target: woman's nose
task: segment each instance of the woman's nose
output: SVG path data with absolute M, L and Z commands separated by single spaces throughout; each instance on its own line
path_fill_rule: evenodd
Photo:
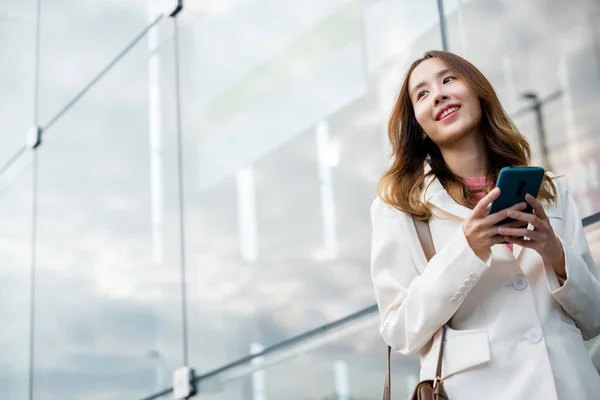
M 446 95 L 442 93 L 441 93 L 437 95 L 434 100 L 436 106 L 443 100 L 448 100 L 449 97 Z

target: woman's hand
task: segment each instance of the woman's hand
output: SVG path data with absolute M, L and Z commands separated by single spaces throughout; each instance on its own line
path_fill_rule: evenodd
M 523 202 L 488 216 L 488 210 L 490 205 L 500 194 L 500 188 L 495 188 L 482 198 L 474 208 L 471 214 L 464 221 L 462 225 L 468 244 L 477 256 L 485 263 L 491 255 L 491 246 L 499 243 L 505 240 L 503 236 L 499 234 L 496 224 L 507 218 L 510 211 L 518 211 L 526 209 L 526 203 Z M 523 226 L 523 222 L 519 221 L 514 221 L 504 225 L 505 226 L 516 227 Z
M 532 206 L 534 213 L 530 214 L 514 210 L 509 212 L 508 216 L 514 219 L 530 224 L 533 229 L 502 226 L 498 228 L 499 234 L 503 235 L 506 241 L 525 247 L 533 249 L 540 255 L 546 265 L 551 265 L 555 271 L 557 275 L 566 280 L 566 274 L 564 252 L 561 242 L 555 234 L 547 216 L 540 201 L 529 194 L 526 194 L 526 201 Z M 525 239 L 519 239 L 519 237 L 525 237 Z

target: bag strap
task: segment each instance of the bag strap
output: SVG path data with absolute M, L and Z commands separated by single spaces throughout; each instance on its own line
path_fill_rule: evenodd
M 435 254 L 435 249 L 428 221 L 422 221 L 412 217 L 416 229 L 417 235 L 427 261 L 428 263 Z M 391 347 L 388 345 L 387 354 L 387 365 L 383 396 L 383 400 L 391 400 Z M 442 371 L 443 347 L 446 331 L 446 324 L 443 327 L 442 337 L 439 350 L 438 361 L 436 371 L 436 377 L 434 381 L 434 387 L 437 386 L 438 381 L 441 381 Z
M 388 346 L 387 351 L 387 365 L 385 381 L 384 387 L 383 400 L 391 400 L 391 348 L 392 347 Z
M 428 262 L 432 259 L 435 254 L 435 249 L 429 224 L 427 221 L 423 221 L 413 218 L 421 246 Z M 434 388 L 440 380 L 442 382 L 442 373 L 443 353 L 444 343 L 446 332 L 446 324 L 443 325 L 442 336 L 440 343 L 437 366 L 436 369 L 436 376 L 434 382 Z
M 428 263 L 435 254 L 435 250 L 431 233 L 429 223 L 425 221 L 418 220 L 413 217 L 413 221 L 416 229 L 418 238 Z

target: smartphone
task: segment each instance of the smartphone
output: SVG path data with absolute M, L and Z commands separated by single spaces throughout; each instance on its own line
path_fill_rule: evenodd
M 505 167 L 500 170 L 496 184 L 496 187 L 500 188 L 501 192 L 500 196 L 492 202 L 488 214 L 492 214 L 512 206 L 521 202 L 526 202 L 525 197 L 528 193 L 535 197 L 538 195 L 543 179 L 545 172 L 543 168 L 539 167 Z M 497 224 L 498 225 L 506 224 L 508 222 L 515 221 L 511 218 L 507 218 Z M 532 213 L 533 209 L 528 203 L 526 209 L 522 212 Z

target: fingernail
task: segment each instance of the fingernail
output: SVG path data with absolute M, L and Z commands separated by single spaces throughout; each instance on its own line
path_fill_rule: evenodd
M 516 217 L 517 213 L 513 210 L 509 210 L 511 211 L 508 211 L 508 216 L 512 218 L 512 217 Z
M 498 232 L 500 235 L 504 235 L 506 232 L 506 228 L 500 228 L 499 227 Z

